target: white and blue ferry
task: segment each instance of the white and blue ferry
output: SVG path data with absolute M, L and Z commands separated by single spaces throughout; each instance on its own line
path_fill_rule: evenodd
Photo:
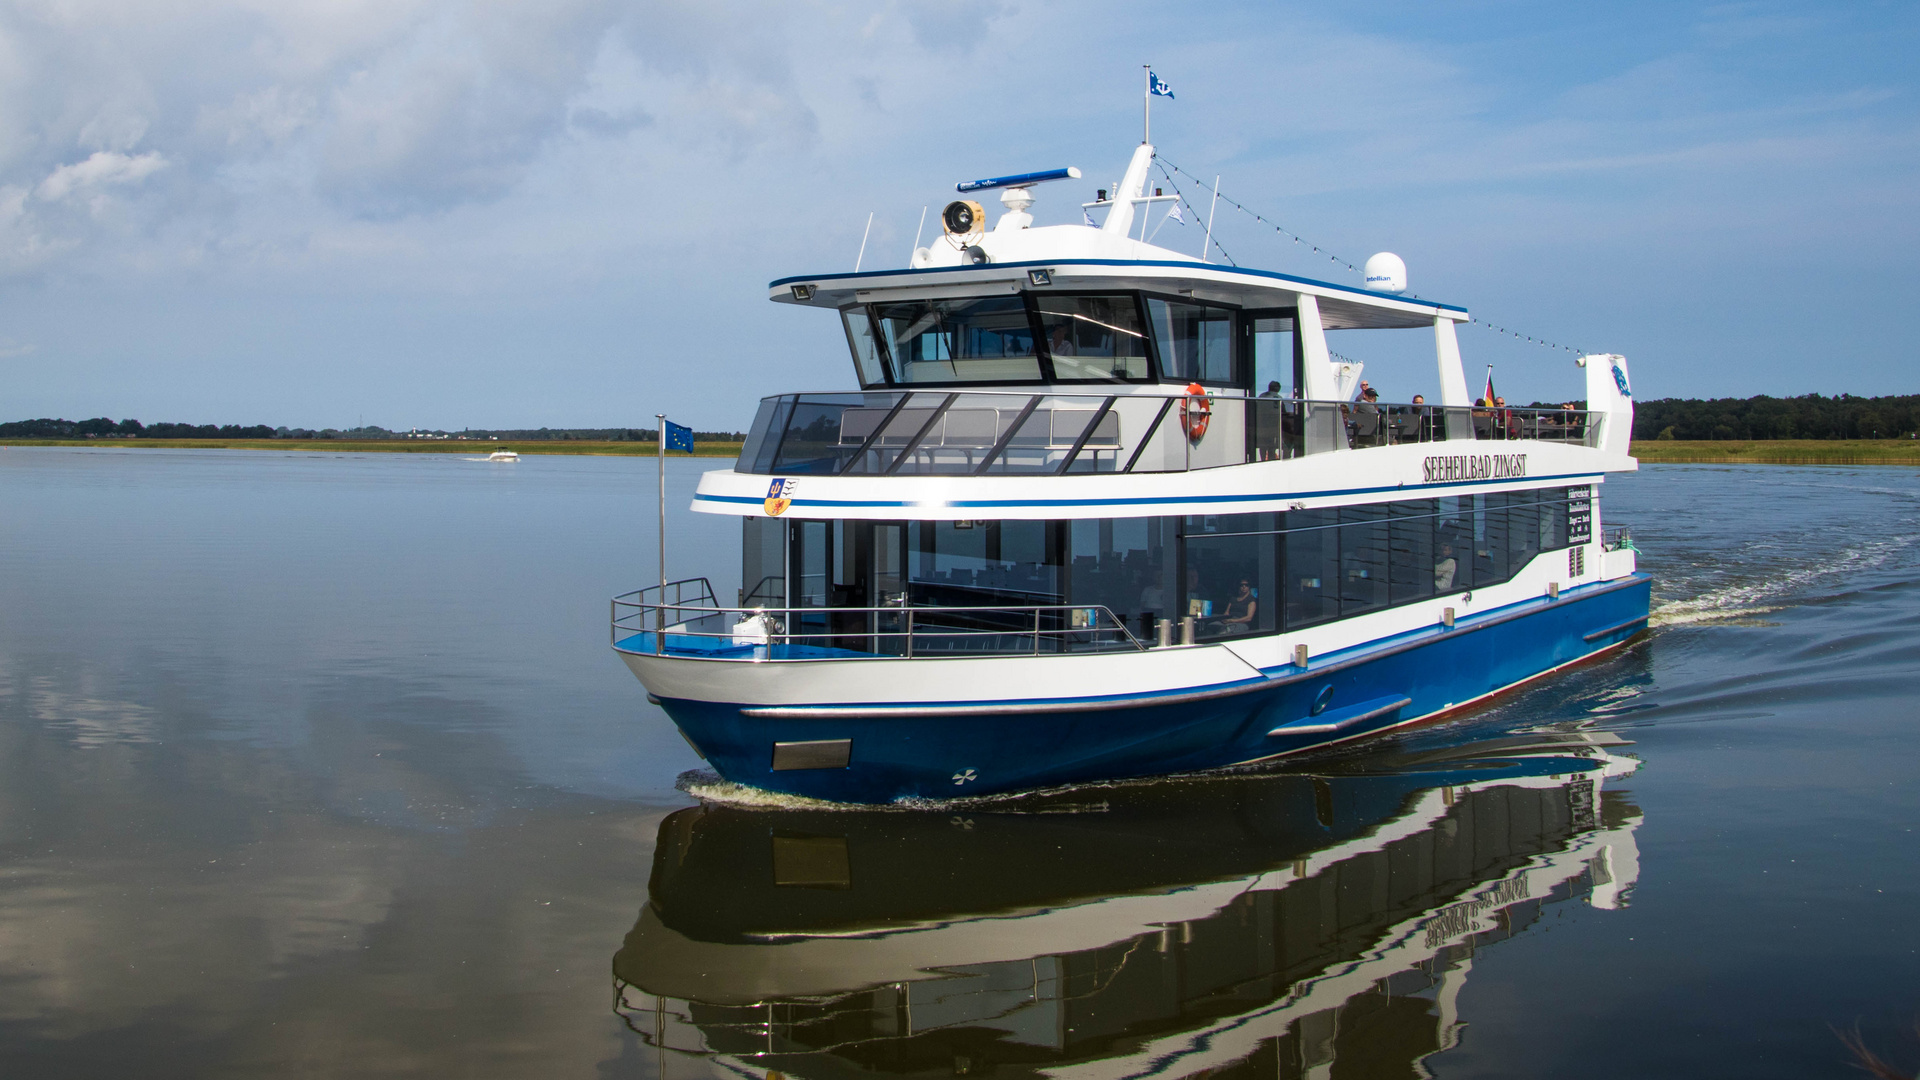
M 1116 189 L 1088 205 L 1103 223 L 1033 227 L 1034 187 L 1080 174 L 1067 169 L 960 184 L 961 193 L 998 189 L 1006 212 L 990 227 L 978 202 L 956 201 L 942 213 L 943 232 L 903 269 L 793 277 L 770 283 L 773 301 L 837 312 L 860 389 L 764 398 L 735 468 L 704 474 L 691 508 L 743 519 L 743 587 L 724 605 L 704 579 L 665 583 L 614 600 L 613 646 L 696 749 L 723 778 L 757 788 L 846 803 L 953 797 L 1259 763 L 1434 717 L 1621 644 L 1647 625 L 1650 586 L 1623 531 L 1602 528 L 1599 487 L 1608 472 L 1628 470 L 1632 404 L 1623 357 L 1584 355 L 1585 406 L 1533 411 L 1475 404 L 1456 339 L 1467 310 L 1388 291 L 1205 262 L 1145 241 L 1147 212 L 1170 197 L 1148 192 L 1153 146 L 1141 144 Z M 1395 329 L 1432 333 L 1438 400 L 1391 404 L 1352 396 L 1352 370 L 1335 359 L 1361 332 Z

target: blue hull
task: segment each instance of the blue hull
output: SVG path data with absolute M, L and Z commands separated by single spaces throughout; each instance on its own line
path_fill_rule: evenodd
M 1475 616 L 1451 629 L 1430 629 L 1315 658 L 1305 671 L 1285 664 L 1248 683 L 1122 698 L 1096 710 L 1050 712 L 1037 700 L 1031 710 L 967 716 L 918 716 L 910 705 L 893 715 L 807 718 L 746 717 L 739 706 L 665 698 L 663 707 L 723 778 L 752 787 L 837 802 L 886 803 L 905 798 L 949 799 L 1091 781 L 1201 771 L 1300 751 L 1366 735 L 1454 707 L 1617 645 L 1644 628 L 1650 605 L 1650 578 L 1639 573 L 1628 579 L 1566 591 L 1557 601 L 1534 600 Z M 851 757 L 847 768 L 772 770 L 773 743 L 851 739 Z

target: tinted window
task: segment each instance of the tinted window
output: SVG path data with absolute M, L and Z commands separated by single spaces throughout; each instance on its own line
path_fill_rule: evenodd
M 863 387 L 883 386 L 886 380 L 869 316 L 865 308 L 854 308 L 843 311 L 843 320 L 859 380 Z
M 1272 631 L 1276 626 L 1274 533 L 1245 535 L 1189 536 L 1186 552 L 1187 563 L 1186 614 L 1196 616 L 1196 630 L 1199 640 L 1212 640 Z
M 1154 299 L 1148 301 L 1149 314 L 1159 350 L 1163 377 L 1169 381 L 1220 384 L 1237 384 L 1232 355 L 1233 333 L 1233 312 L 1229 309 Z
M 1409 500 L 1390 504 L 1390 600 L 1395 605 L 1427 598 L 1433 595 L 1439 579 L 1449 572 L 1439 564 L 1434 545 L 1435 500 Z
M 1330 510 L 1291 511 L 1285 515 L 1284 556 L 1286 607 L 1286 624 L 1290 627 L 1306 626 L 1336 618 L 1339 614 L 1340 530 L 1337 526 L 1338 512 Z
M 1388 606 L 1389 601 L 1389 533 L 1385 503 L 1341 508 L 1341 615 L 1345 617 Z
M 1055 378 L 1062 380 L 1141 381 L 1148 378 L 1146 330 L 1135 297 L 1130 294 L 1103 296 L 1073 296 L 1042 293 L 1034 297 Z
M 1036 381 L 1042 378 L 1032 332 L 1023 301 L 1017 297 L 998 297 L 973 300 L 940 300 L 873 305 L 873 313 L 896 381 L 903 383 L 1002 382 Z

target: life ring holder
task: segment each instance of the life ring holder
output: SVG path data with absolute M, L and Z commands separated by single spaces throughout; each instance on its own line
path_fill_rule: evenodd
M 1180 422 L 1189 441 L 1196 444 L 1201 441 L 1209 426 L 1212 410 L 1211 398 L 1199 383 L 1190 383 L 1181 402 Z

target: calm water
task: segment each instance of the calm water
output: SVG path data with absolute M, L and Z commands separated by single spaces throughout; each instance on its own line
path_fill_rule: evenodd
M 1454 722 L 1260 776 L 1104 788 L 939 813 L 831 813 L 694 805 L 673 783 L 698 762 L 606 647 L 607 597 L 651 578 L 654 492 L 651 460 L 537 457 L 502 466 L 443 457 L 0 449 L 0 1074 L 26 1076 L 352 1075 L 835 1078 L 860 1074 L 1083 1078 L 1234 1076 L 1848 1076 L 1836 1028 L 1853 1028 L 1911 1070 L 1920 1064 L 1920 786 L 1920 584 L 1920 474 L 1897 469 L 1658 467 L 1605 485 L 1606 519 L 1630 523 L 1656 585 L 1655 630 L 1628 649 Z M 672 464 L 673 570 L 736 584 L 738 528 L 681 510 L 704 461 Z

